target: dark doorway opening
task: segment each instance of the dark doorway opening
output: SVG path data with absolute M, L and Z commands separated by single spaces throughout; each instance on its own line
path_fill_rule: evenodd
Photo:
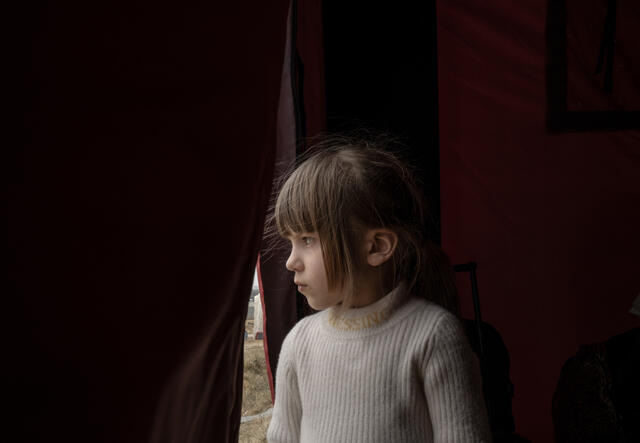
M 334 0 L 325 0 L 323 6 L 323 23 L 325 54 L 327 125 L 329 131 L 349 131 L 363 127 L 398 135 L 407 148 L 406 157 L 415 166 L 427 197 L 434 223 L 432 237 L 440 245 L 440 217 L 437 72 L 436 33 L 436 2 L 395 2 L 377 3 L 358 1 L 345 3 Z

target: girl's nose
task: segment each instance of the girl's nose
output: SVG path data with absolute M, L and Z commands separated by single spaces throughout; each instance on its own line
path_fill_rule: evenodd
M 293 248 L 286 262 L 286 268 L 290 271 L 296 271 L 298 272 L 302 270 L 302 263 L 301 261 L 294 252 Z

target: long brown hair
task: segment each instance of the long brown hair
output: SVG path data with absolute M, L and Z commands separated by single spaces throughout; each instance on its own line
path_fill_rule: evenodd
M 331 136 L 314 145 L 291 172 L 284 175 L 271 220 L 271 232 L 284 236 L 294 233 L 317 232 L 320 239 L 329 288 L 346 289 L 347 298 L 341 306 L 350 306 L 349 300 L 357 291 L 357 281 L 353 278 L 364 265 L 356 253 L 365 228 L 388 228 L 398 235 L 398 244 L 392 258 L 392 279 L 394 287 L 401 281 L 407 281 L 407 292 L 434 302 L 457 314 L 458 310 L 457 295 L 448 258 L 442 250 L 427 234 L 431 220 L 426 203 L 412 171 L 398 156 L 386 149 L 389 139 L 381 136 L 365 139 L 346 136 Z

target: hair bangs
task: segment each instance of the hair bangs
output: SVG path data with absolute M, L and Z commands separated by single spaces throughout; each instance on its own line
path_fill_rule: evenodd
M 317 232 L 321 228 L 322 222 L 319 216 L 323 211 L 319 206 L 320 202 L 317 191 L 317 181 L 299 169 L 298 169 L 287 179 L 278 196 L 275 207 L 275 216 L 276 226 L 279 234 L 284 237 L 294 233 Z

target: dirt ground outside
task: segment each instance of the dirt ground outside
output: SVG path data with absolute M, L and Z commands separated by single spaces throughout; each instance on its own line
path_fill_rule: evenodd
M 253 339 L 253 320 L 246 320 L 246 332 L 251 335 L 245 340 L 244 349 L 244 366 L 243 389 L 242 417 L 254 416 L 269 410 L 272 406 L 270 389 L 268 384 L 263 341 Z M 271 417 L 268 415 L 240 424 L 239 443 L 259 443 L 266 442 L 266 433 Z

